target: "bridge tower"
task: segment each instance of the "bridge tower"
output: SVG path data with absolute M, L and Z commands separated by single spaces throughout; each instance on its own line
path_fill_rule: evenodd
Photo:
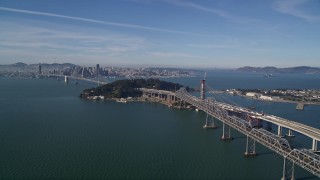
M 206 72 L 204 77 L 205 78 L 201 80 L 200 94 L 200 98 L 201 100 L 205 100 L 206 86 Z

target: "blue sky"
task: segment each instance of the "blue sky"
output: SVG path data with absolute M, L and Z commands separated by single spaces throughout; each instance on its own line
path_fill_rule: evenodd
M 28 63 L 56 63 L 69 62 L 82 65 L 98 64 L 109 66 L 145 66 L 211 68 L 232 68 L 244 66 L 266 66 L 289 67 L 303 65 L 320 67 L 320 0 L 314 0 L 100 0 L 7 0 L 0 0 L 0 64 L 8 64 L 22 61 Z

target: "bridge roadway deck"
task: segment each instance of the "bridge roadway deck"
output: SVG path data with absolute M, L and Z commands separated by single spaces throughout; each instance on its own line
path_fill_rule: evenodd
M 162 94 L 175 96 L 175 93 L 170 91 L 160 90 L 154 89 L 140 88 L 139 89 L 140 91 L 149 93 Z
M 234 116 L 228 116 L 228 113 L 221 113 L 221 111 L 226 111 L 226 108 L 221 105 L 222 104 L 217 105 L 216 103 L 209 104 L 204 101 L 190 95 L 186 90 L 182 88 L 175 93 L 176 97 L 191 104 L 204 111 L 226 124 L 244 134 L 277 153 L 285 158 L 298 165 L 315 175 L 320 177 L 320 156 L 311 151 L 307 149 L 291 149 L 290 145 L 287 140 L 276 135 L 261 128 L 257 129 L 256 128 L 252 128 L 248 122 Z M 306 133 L 307 136 L 319 136 L 315 131 L 314 133 L 311 127 L 309 131 L 304 130 L 309 126 L 303 126 L 299 131 Z M 270 122 L 276 122 L 274 123 L 285 124 L 281 121 L 275 121 L 271 117 Z M 290 128 L 295 129 L 299 128 L 299 124 L 294 126 L 289 126 Z M 284 172 L 283 179 L 287 178 Z
M 224 113 L 220 111 L 235 111 L 248 113 L 249 115 L 258 117 L 266 121 L 276 124 L 280 126 L 287 127 L 295 131 L 299 132 L 315 139 L 319 139 L 319 130 L 315 128 L 292 121 L 271 115 L 260 114 L 256 112 L 249 110 L 245 108 L 234 106 L 228 104 L 211 101 L 206 102 L 195 97 L 190 95 L 187 91 L 183 88 L 175 92 L 152 89 L 140 88 L 141 91 L 148 93 L 163 94 L 177 97 L 184 101 L 189 103 L 202 110 L 226 124 L 251 138 L 270 149 L 274 151 L 285 158 L 298 165 L 315 175 L 320 177 L 320 156 L 311 151 L 307 149 L 291 149 L 290 145 L 287 140 L 276 135 L 261 128 L 257 129 L 256 128 L 252 128 L 249 122 L 240 118 L 233 116 L 228 116 L 228 113 Z
M 99 81 L 92 79 L 85 78 L 81 77 L 70 76 L 62 75 L 53 74 L 49 74 L 48 76 L 59 77 L 68 77 L 68 78 L 80 80 L 85 81 L 91 82 L 103 85 L 108 83 L 100 81 Z
M 305 135 L 309 137 L 318 141 L 320 141 L 320 130 L 316 128 L 300 123 L 286 119 L 272 115 L 264 114 L 260 113 L 241 107 L 215 101 L 213 105 L 229 111 L 240 112 L 242 112 L 247 114 L 258 119 L 264 120 L 265 121 L 270 122 L 279 126 L 287 128 Z M 140 90 L 151 93 L 155 93 L 171 95 L 177 96 L 175 95 L 177 94 L 169 91 L 167 91 L 152 89 L 140 88 Z M 204 101 L 192 96 L 189 97 L 195 102 L 205 104 L 205 102 Z
M 235 106 L 223 103 L 215 102 L 215 105 L 222 108 L 230 111 L 241 112 L 245 113 L 255 118 L 260 119 L 264 121 L 270 122 L 279 126 L 287 128 L 305 135 L 309 137 L 318 141 L 320 141 L 320 130 L 316 128 L 300 123 L 283 118 L 272 115 L 264 114 L 252 111 L 243 107 Z
M 272 115 L 264 114 L 260 113 L 241 107 L 214 101 L 214 105 L 226 110 L 230 111 L 247 113 L 249 115 L 258 119 L 259 119 L 287 128 L 305 135 L 318 141 L 320 141 L 320 129 L 319 129 L 300 123 L 286 119 Z M 172 95 L 176 96 L 176 94 L 172 92 L 168 91 L 152 89 L 140 88 L 140 90 L 151 93 L 155 93 L 162 94 Z M 195 97 L 191 96 L 190 96 L 194 101 L 195 102 L 201 103 L 205 103 L 205 102 Z

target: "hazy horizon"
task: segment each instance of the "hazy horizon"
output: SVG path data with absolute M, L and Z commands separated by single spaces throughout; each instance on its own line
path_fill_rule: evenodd
M 142 64 L 143 65 L 126 65 L 108 64 L 99 64 L 101 68 L 102 67 L 107 67 L 126 68 L 169 68 L 167 69 L 173 68 L 184 69 L 203 70 L 234 70 L 240 68 L 246 67 L 259 68 L 274 67 L 279 69 L 284 68 L 306 67 L 316 68 L 320 68 L 320 67 L 312 66 L 307 66 L 303 65 L 299 66 L 279 67 L 270 65 L 271 66 L 254 66 L 246 65 L 239 67 L 227 68 L 229 67 L 194 67 L 196 68 L 190 67 L 180 67 L 176 66 L 156 65 L 158 66 Z M 68 62 L 63 62 L 59 63 L 55 62 L 51 63 L 27 63 L 20 61 L 21 62 L 16 62 L 9 64 L 0 64 L 1 65 L 11 65 L 19 63 L 23 63 L 28 65 L 47 64 L 69 64 L 73 64 L 78 66 L 89 67 L 94 67 L 99 63 L 93 64 L 80 64 Z

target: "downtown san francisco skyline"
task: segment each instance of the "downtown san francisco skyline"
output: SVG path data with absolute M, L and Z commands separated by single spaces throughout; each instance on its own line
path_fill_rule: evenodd
M 320 2 L 316 0 L 228 1 L 139 0 L 80 1 L 44 1 L 2 0 L 0 4 L 0 63 L 4 65 L 21 61 L 28 63 L 58 63 L 67 62 L 86 65 L 94 64 L 126 66 L 161 66 L 205 68 L 231 68 L 245 66 L 265 66 L 288 67 L 304 65 L 320 67 L 320 7 Z

